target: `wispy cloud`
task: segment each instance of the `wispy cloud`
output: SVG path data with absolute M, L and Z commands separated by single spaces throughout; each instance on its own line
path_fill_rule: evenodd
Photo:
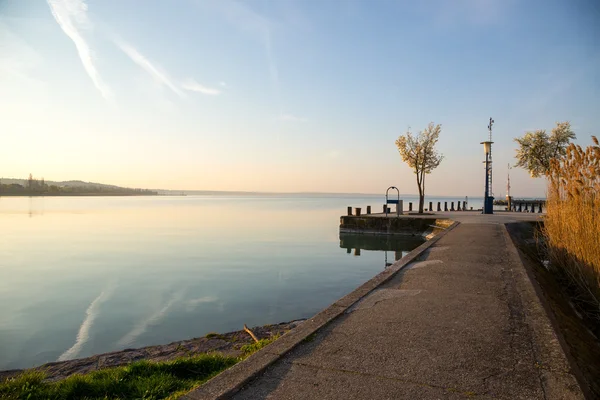
M 135 48 L 129 44 L 119 39 L 115 39 L 115 44 L 136 64 L 149 74 L 158 83 L 167 87 L 180 97 L 185 97 L 185 94 L 182 89 L 189 91 L 206 94 L 207 95 L 217 95 L 221 93 L 221 90 L 204 86 L 192 79 L 190 79 L 181 84 L 178 83 L 168 75 L 169 74 L 159 67 L 151 62 Z
M 206 87 L 198 83 L 192 79 L 190 79 L 182 84 L 181 87 L 186 90 L 190 91 L 197 92 L 209 95 L 217 95 L 221 93 L 221 91 L 217 89 Z
M 31 47 L 23 40 L 9 29 L 8 25 L 4 23 L 0 20 L 0 35 L 3 39 L 2 48 L 0 52 L 0 80 L 5 79 L 9 80 L 18 79 L 22 82 L 38 86 L 44 86 L 43 82 L 33 77 L 29 72 L 42 62 L 42 57 Z
M 273 46 L 273 25 L 269 19 L 255 11 L 245 2 L 230 0 L 219 0 L 218 2 L 210 3 L 214 6 L 228 19 L 230 23 L 239 29 L 252 33 L 260 42 L 264 48 L 266 57 L 269 75 L 274 89 L 278 95 L 279 87 L 279 72 L 274 53 Z
M 145 57 L 132 46 L 120 40 L 116 40 L 115 43 L 130 59 L 154 78 L 158 82 L 166 86 L 179 96 L 184 97 L 185 95 L 182 91 L 164 71 L 154 65 Z
M 91 302 L 86 311 L 86 315 L 78 331 L 75 342 L 72 347 L 71 347 L 58 357 L 58 361 L 70 360 L 76 358 L 85 344 L 86 344 L 89 339 L 90 331 L 99 312 L 100 305 L 108 299 L 113 292 L 113 288 L 109 288 L 103 291 Z
M 112 97 L 112 93 L 110 89 L 103 81 L 94 63 L 94 53 L 87 42 L 82 35 L 82 31 L 91 29 L 92 25 L 87 16 L 87 4 L 82 0 L 48 0 L 48 4 L 54 18 L 64 32 L 74 43 L 85 70 L 103 97 L 109 101 Z
M 278 119 L 281 121 L 288 122 L 307 122 L 307 119 L 302 117 L 300 117 L 290 114 L 281 114 Z
M 183 295 L 183 291 L 176 292 L 164 306 L 145 319 L 136 324 L 133 329 L 120 339 L 117 343 L 121 346 L 127 346 L 133 344 L 135 340 L 147 330 L 149 326 L 158 324 L 167 314 L 170 308 L 182 299 Z

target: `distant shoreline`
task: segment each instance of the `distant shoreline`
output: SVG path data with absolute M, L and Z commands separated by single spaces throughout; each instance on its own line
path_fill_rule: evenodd
M 124 196 L 128 197 L 141 196 L 159 196 L 159 193 L 33 193 L 29 194 L 17 193 L 0 193 L 0 198 L 3 197 L 113 197 Z

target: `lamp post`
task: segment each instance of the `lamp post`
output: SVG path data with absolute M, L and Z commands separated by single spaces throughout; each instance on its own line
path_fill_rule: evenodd
M 490 184 L 491 186 L 491 149 L 492 141 L 486 141 L 480 143 L 484 145 L 485 158 L 485 188 L 484 201 L 482 213 L 485 214 L 493 214 L 493 199 L 494 199 L 491 195 Z

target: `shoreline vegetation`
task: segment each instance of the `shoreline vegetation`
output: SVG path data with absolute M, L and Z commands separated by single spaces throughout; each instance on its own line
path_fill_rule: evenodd
M 598 139 L 592 135 L 594 144 L 584 149 L 573 144 L 569 145 L 563 158 L 559 160 L 552 159 L 548 173 L 549 183 L 547 210 L 543 231 L 544 248 L 550 268 L 563 278 L 568 290 L 576 292 L 580 302 L 587 305 L 585 313 L 600 324 L 600 238 L 598 234 L 600 230 L 600 147 Z
M 125 350 L 102 354 L 80 359 L 48 363 L 31 369 L 0 371 L 0 398 L 12 400 L 23 399 L 52 399 L 57 400 L 82 398 L 91 399 L 119 398 L 174 399 L 192 390 L 224 370 L 243 360 L 270 343 L 302 322 L 302 319 L 290 322 L 263 326 L 221 334 L 217 333 L 209 333 L 203 337 L 161 345 Z
M 9 196 L 43 197 L 48 196 L 150 196 L 160 194 L 156 191 L 147 189 L 131 188 L 127 188 L 111 185 L 79 181 L 53 182 L 35 178 L 30 174 L 29 178 L 25 180 L 13 179 L 0 179 L 0 197 Z

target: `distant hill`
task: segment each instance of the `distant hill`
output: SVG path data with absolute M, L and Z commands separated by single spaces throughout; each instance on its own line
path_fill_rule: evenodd
M 79 180 L 59 181 L 50 181 L 46 180 L 45 183 L 47 185 L 54 185 L 62 187 L 94 187 L 117 188 L 122 188 L 115 185 L 110 185 L 99 183 L 91 182 L 87 182 Z M 0 179 L 0 183 L 5 184 L 15 184 L 26 185 L 27 179 L 1 178 Z
M 92 182 L 87 182 L 79 180 L 59 181 L 49 181 L 38 179 L 33 179 L 31 183 L 26 179 L 4 178 L 0 178 L 0 196 L 60 196 L 64 195 L 71 196 L 94 196 L 98 195 L 102 196 L 137 195 L 157 195 L 157 192 L 145 189 L 119 187 L 115 185 L 110 185 Z

